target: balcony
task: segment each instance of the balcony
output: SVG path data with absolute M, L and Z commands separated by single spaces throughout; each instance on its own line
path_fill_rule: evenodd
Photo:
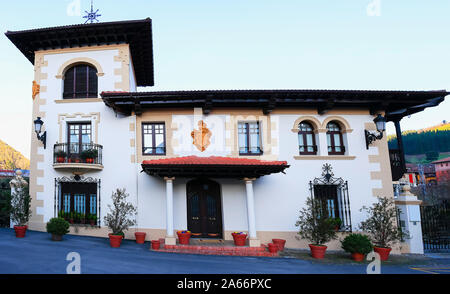
M 103 170 L 102 159 L 102 151 L 103 147 L 101 145 L 90 143 L 86 144 L 72 143 L 59 143 L 54 145 L 54 154 L 53 165 L 54 169 L 63 169 L 73 171 L 86 172 L 90 170 Z
M 404 165 L 404 161 L 402 159 L 400 150 L 396 149 L 390 149 L 389 152 L 390 162 L 391 166 L 392 180 L 394 181 L 398 181 L 401 177 L 402 179 L 404 172 L 405 174 L 406 169 Z

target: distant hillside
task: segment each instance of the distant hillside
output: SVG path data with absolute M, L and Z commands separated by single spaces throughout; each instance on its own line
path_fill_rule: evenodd
M 30 161 L 19 152 L 4 142 L 0 140 L 0 169 L 12 170 L 17 168 L 20 169 L 29 169 L 30 165 Z
M 405 155 L 407 162 L 414 163 L 426 163 L 449 156 L 450 149 L 450 124 L 445 121 L 438 125 L 414 131 L 408 131 L 402 132 L 403 143 L 405 151 Z M 389 149 L 397 149 L 397 140 L 395 135 L 391 136 L 388 136 Z

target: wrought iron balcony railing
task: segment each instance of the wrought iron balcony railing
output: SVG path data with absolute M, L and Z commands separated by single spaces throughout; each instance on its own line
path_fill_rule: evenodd
M 93 164 L 102 165 L 102 145 L 95 144 L 91 143 L 85 143 L 81 144 L 77 143 L 59 143 L 54 145 L 54 164 L 75 163 Z

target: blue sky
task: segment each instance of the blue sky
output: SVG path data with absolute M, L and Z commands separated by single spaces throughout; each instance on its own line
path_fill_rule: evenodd
M 338 89 L 427 90 L 450 89 L 450 37 L 450 0 L 379 0 L 380 6 L 373 5 L 378 0 L 312 0 L 308 1 L 224 0 L 127 0 L 95 0 L 94 5 L 100 9 L 100 21 L 111 21 L 152 18 L 153 26 L 155 73 L 155 87 L 141 90 L 218 89 Z M 0 99 L 0 138 L 29 157 L 29 145 L 31 122 L 31 83 L 33 79 L 33 67 L 2 33 L 0 39 L 0 80 L 2 92 Z M 41 0 L 37 1 L 2 1 L 0 13 L 0 31 L 17 30 L 82 23 L 82 16 L 68 16 L 67 6 L 77 0 Z M 443 119 L 450 120 L 450 97 L 439 106 L 402 120 L 402 129 L 416 129 L 440 123 Z M 89 9 L 90 0 L 80 0 L 82 12 Z M 379 12 L 379 16 L 368 16 L 367 7 L 372 4 L 374 13 Z M 388 124 L 388 133 L 393 133 L 393 126 Z

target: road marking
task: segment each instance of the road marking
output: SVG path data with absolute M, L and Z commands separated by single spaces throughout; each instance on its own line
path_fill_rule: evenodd
M 411 268 L 409 269 L 420 271 L 427 273 L 434 274 L 446 273 L 450 273 L 450 268 Z

